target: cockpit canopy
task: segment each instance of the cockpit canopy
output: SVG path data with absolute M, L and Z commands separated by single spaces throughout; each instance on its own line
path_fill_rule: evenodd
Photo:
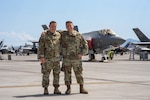
M 100 29 L 98 33 L 106 35 L 113 35 L 113 36 L 117 34 L 110 29 L 102 29 L 101 31 Z

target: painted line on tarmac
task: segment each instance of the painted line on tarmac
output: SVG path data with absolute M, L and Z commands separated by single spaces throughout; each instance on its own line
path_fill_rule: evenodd
M 150 84 L 143 84 L 141 83 L 149 82 L 150 82 L 150 81 L 135 81 L 131 82 L 87 82 L 83 84 L 106 84 L 104 85 L 109 84 L 130 84 L 143 85 L 150 86 Z M 30 87 L 37 87 L 41 86 L 39 87 L 43 86 L 40 84 L 31 84 L 27 85 L 21 85 L 7 86 L 0 86 L 0 88 L 17 88 Z M 79 85 L 76 83 L 72 83 L 72 85 Z M 51 84 L 48 86 L 53 86 Z M 64 84 L 59 84 L 62 85 L 66 85 Z M 138 84 L 138 82 L 139 82 L 139 83 Z
M 33 84 L 31 85 L 31 84 L 29 85 L 0 86 L 0 88 L 20 88 L 20 87 L 38 87 L 38 86 L 43 86 L 38 84 L 37 85 Z M 84 84 L 119 84 L 115 82 L 89 82 Z M 77 83 L 72 83 L 72 85 L 79 85 Z M 65 84 L 60 84 L 60 85 L 65 85 Z M 49 86 L 51 86 L 50 84 Z M 119 83 L 120 84 L 120 83 Z
M 19 72 L 30 73 L 41 74 L 40 72 L 36 72 L 28 71 L 17 70 L 13 69 L 8 69 L 0 68 L 0 70 L 6 71 L 10 71 Z

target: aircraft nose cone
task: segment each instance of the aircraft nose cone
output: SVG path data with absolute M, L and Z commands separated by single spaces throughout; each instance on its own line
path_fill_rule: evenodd
M 122 38 L 118 37 L 118 40 L 120 44 L 122 44 L 126 41 Z
M 115 37 L 114 40 L 113 45 L 119 46 L 120 45 L 124 43 L 125 41 L 123 38 L 119 37 Z

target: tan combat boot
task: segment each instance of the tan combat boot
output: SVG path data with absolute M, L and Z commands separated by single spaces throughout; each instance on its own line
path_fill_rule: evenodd
M 58 88 L 59 86 L 58 85 L 56 86 L 55 84 L 54 89 L 54 94 L 61 94 L 61 93 Z
M 45 89 L 44 87 L 44 95 L 48 95 L 49 94 L 47 86 Z
M 88 91 L 83 88 L 83 84 L 80 84 L 80 93 L 87 94 L 88 94 Z
M 70 85 L 67 85 L 67 89 L 65 93 L 66 94 L 71 94 L 71 89 Z

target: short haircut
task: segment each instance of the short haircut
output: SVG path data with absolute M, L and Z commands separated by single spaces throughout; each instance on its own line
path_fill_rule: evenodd
M 70 23 L 74 24 L 73 23 L 72 21 L 66 21 L 66 24 Z
M 51 23 L 56 23 L 56 21 L 51 21 L 49 25 L 53 24 Z

